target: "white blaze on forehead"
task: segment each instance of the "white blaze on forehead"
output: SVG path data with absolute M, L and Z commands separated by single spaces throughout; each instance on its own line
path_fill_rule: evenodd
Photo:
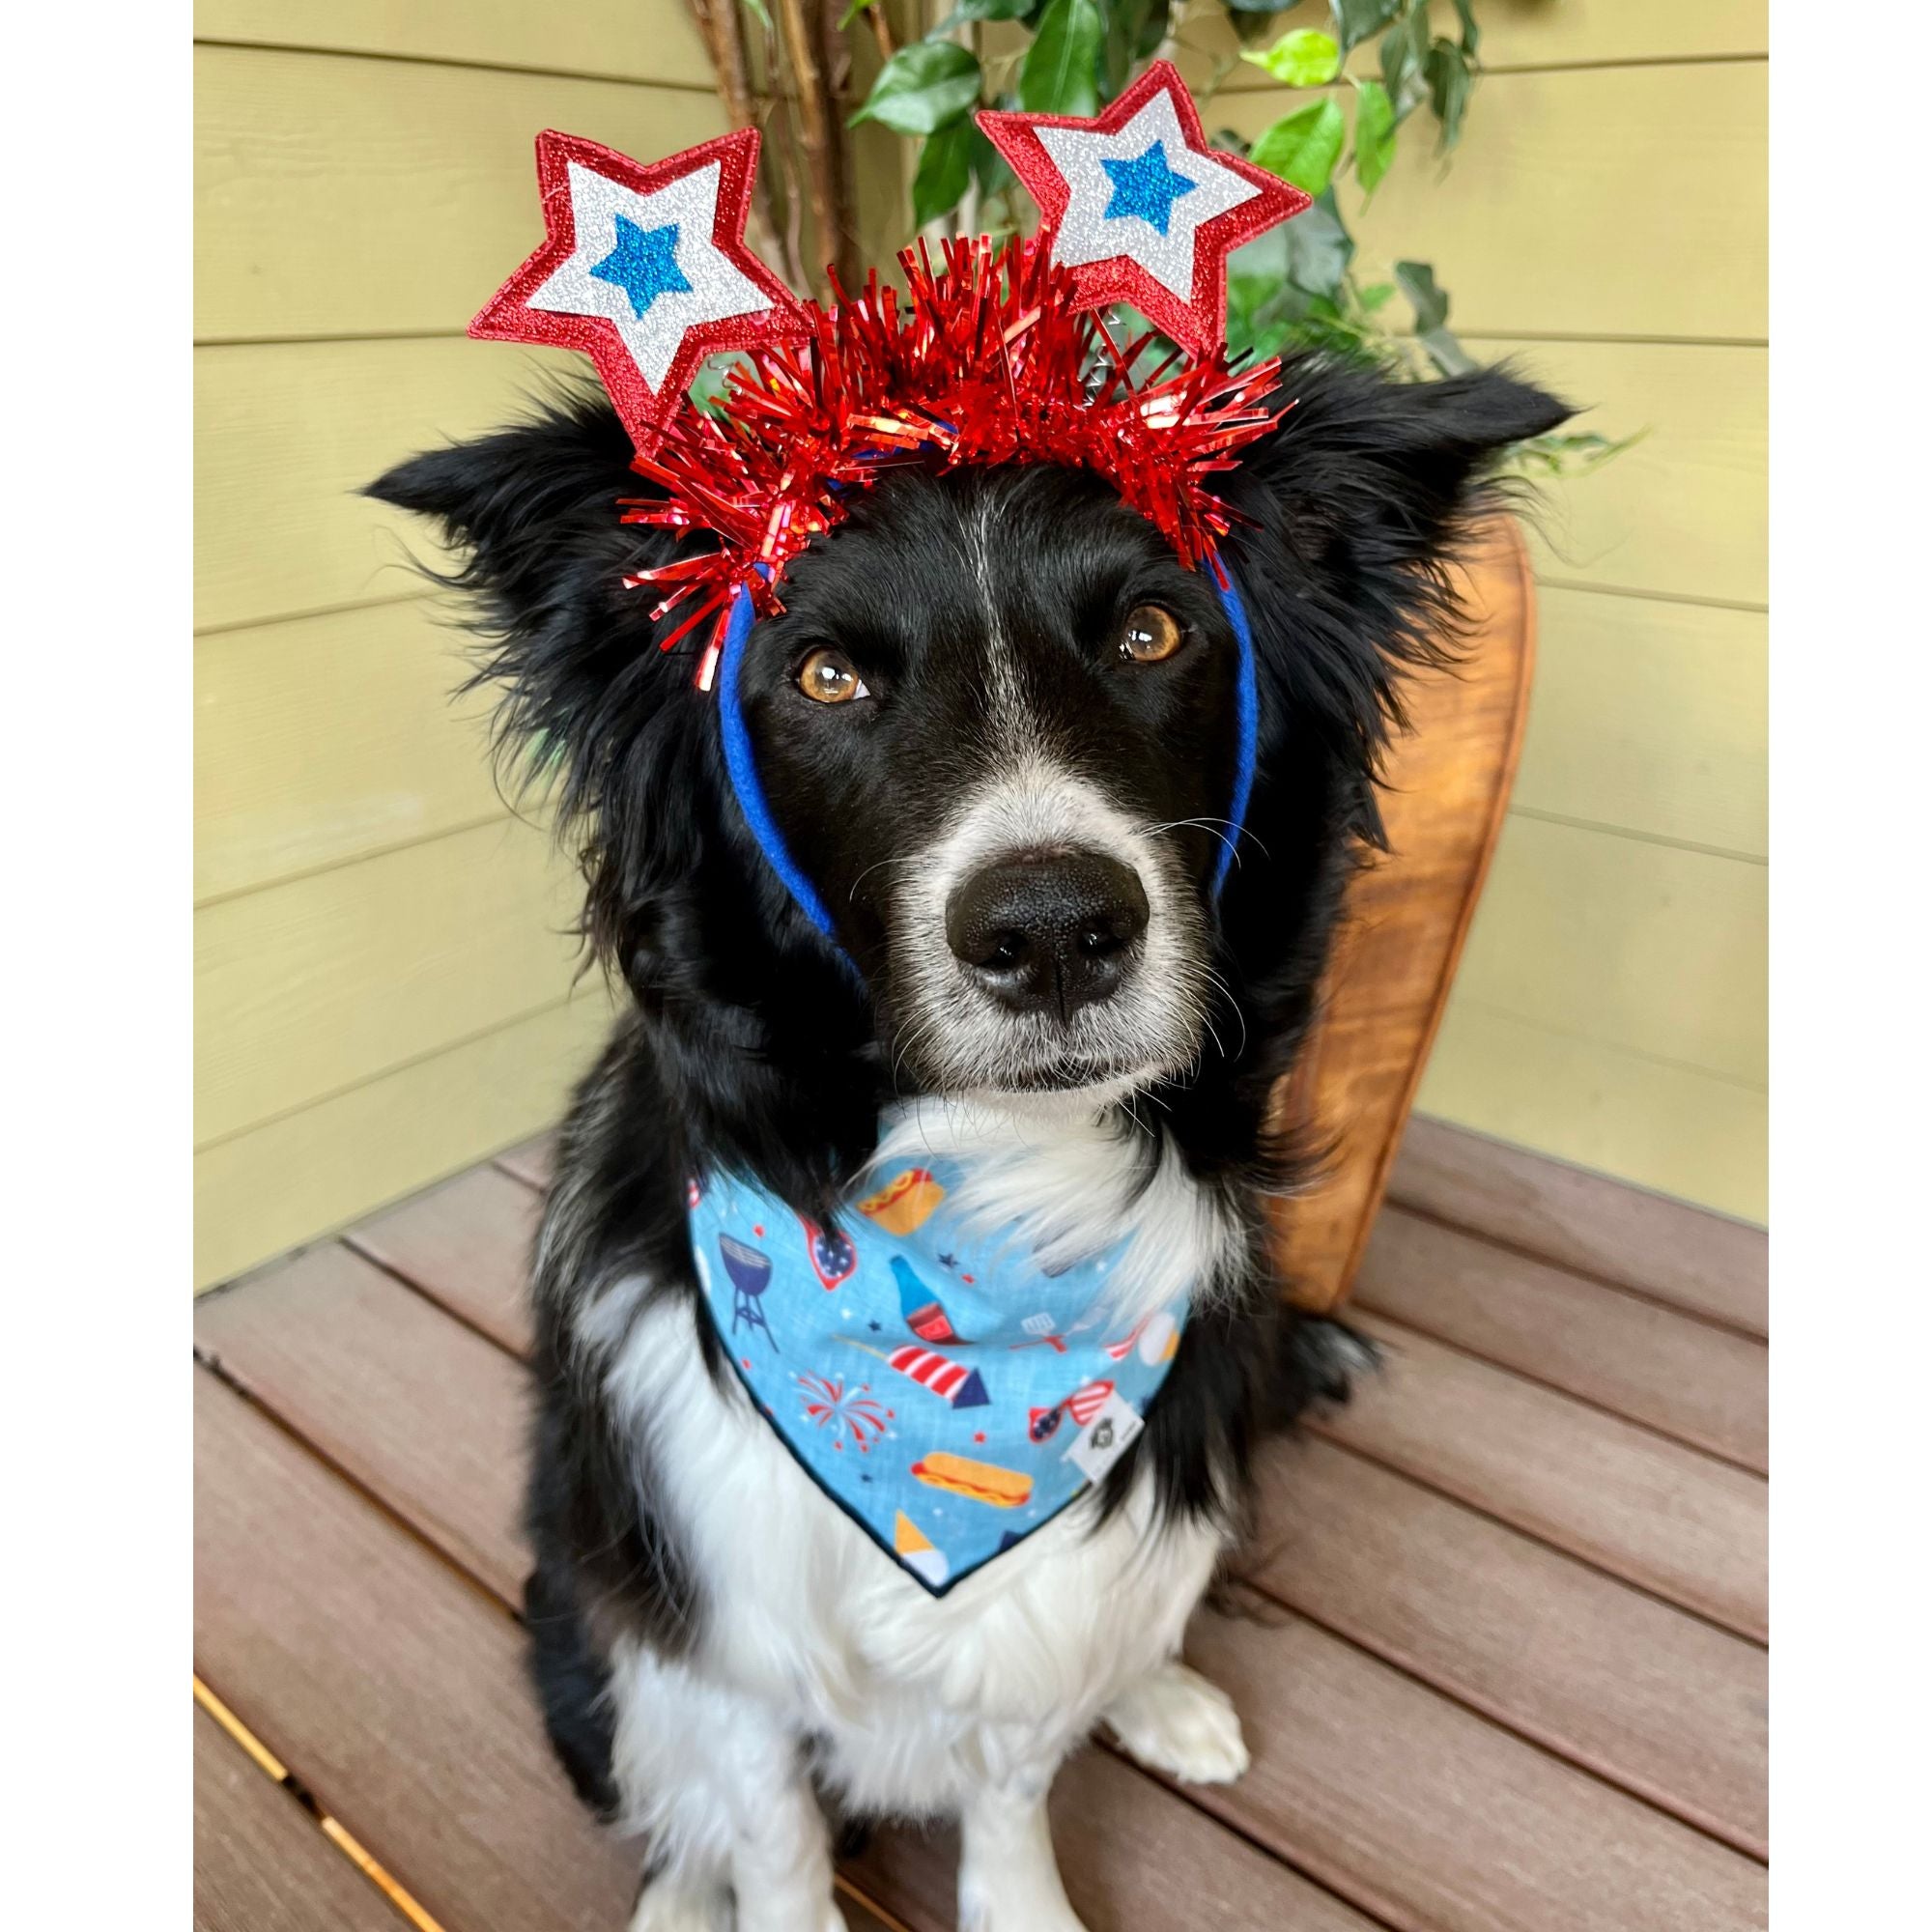
M 642 194 L 571 160 L 567 171 L 577 246 L 527 300 L 529 308 L 604 318 L 614 326 L 652 389 L 660 388 L 684 335 L 694 326 L 768 309 L 772 301 L 714 243 L 722 164 L 715 161 L 652 192 Z M 625 289 L 591 272 L 619 248 L 618 217 L 645 232 L 675 227 L 675 265 L 690 288 L 658 293 L 639 317 Z

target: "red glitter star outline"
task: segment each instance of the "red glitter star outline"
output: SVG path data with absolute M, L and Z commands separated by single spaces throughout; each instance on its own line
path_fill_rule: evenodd
M 810 327 L 796 298 L 744 242 L 761 140 L 755 128 L 717 137 L 646 167 L 601 144 L 548 128 L 537 136 L 534 150 L 548 238 L 468 326 L 471 338 L 542 344 L 577 350 L 590 356 L 640 456 L 656 449 L 668 422 L 687 404 L 687 391 L 706 355 L 805 336 Z M 639 193 L 654 192 L 717 161 L 721 166 L 712 243 L 772 302 L 768 309 L 695 324 L 686 330 L 657 389 L 648 384 L 614 324 L 606 318 L 531 308 L 528 299 L 578 248 L 568 172 L 570 161 Z
M 1192 299 L 1184 303 L 1129 255 L 1122 254 L 1070 268 L 1079 306 L 1097 308 L 1118 300 L 1130 303 L 1195 355 L 1208 355 L 1226 340 L 1227 257 L 1234 248 L 1311 207 L 1311 196 L 1246 159 L 1209 148 L 1189 92 L 1173 64 L 1159 60 L 1096 117 L 1087 118 L 982 110 L 977 117 L 980 127 L 1021 180 L 1040 209 L 1038 242 L 1052 249 L 1071 200 L 1071 188 L 1037 133 L 1040 128 L 1116 134 L 1160 91 L 1169 94 L 1190 152 L 1238 175 L 1261 191 L 1239 206 L 1201 223 L 1194 233 Z

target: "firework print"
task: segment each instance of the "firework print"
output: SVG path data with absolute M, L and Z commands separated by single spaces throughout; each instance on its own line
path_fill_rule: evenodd
M 939 1595 L 1023 1540 L 1096 1483 L 1133 1443 L 1178 1347 L 1184 1302 L 1127 1320 L 1113 1317 L 1107 1293 L 1112 1251 L 1077 1259 L 1048 1273 L 1015 1246 L 1009 1229 L 986 1235 L 966 1225 L 952 1207 L 959 1178 L 939 1161 L 891 1172 L 827 1228 L 812 1224 L 741 1178 L 713 1172 L 688 1192 L 694 1256 L 715 1331 L 761 1416 L 809 1474 L 919 1587 Z

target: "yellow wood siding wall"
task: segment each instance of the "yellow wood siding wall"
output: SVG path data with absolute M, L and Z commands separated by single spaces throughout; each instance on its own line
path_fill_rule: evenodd
M 601 980 L 578 979 L 571 942 L 572 880 L 540 828 L 516 819 L 491 782 L 479 705 L 448 702 L 462 670 L 460 647 L 406 558 L 423 535 L 354 493 L 404 453 L 503 420 L 545 358 L 463 339 L 465 322 L 539 236 L 530 141 L 554 124 L 648 156 L 723 131 L 702 51 L 680 0 L 201 0 L 197 9 L 196 580 L 196 1285 L 209 1285 L 511 1143 L 553 1120 L 609 1020 Z
M 1756 1220 L 1766 1202 L 1766 19 L 1762 0 L 1477 0 L 1487 71 L 1473 95 L 1463 143 L 1446 166 L 1431 151 L 1426 110 L 1408 128 L 1398 164 L 1366 210 L 1351 183 L 1342 190 L 1368 280 L 1404 256 L 1432 262 L 1453 299 L 1451 324 L 1479 357 L 1511 357 L 1589 411 L 1581 425 L 1649 437 L 1606 469 L 1551 496 L 1537 541 L 1542 655 L 1515 803 L 1418 1105 L 1485 1131 Z M 1204 118 L 1251 136 L 1297 102 L 1250 67 L 1232 72 Z M 1197 81 L 1234 43 L 1200 7 L 1186 25 Z M 1321 24 L 1325 8 L 1305 3 L 1275 24 Z M 1373 46 L 1354 65 L 1375 72 Z

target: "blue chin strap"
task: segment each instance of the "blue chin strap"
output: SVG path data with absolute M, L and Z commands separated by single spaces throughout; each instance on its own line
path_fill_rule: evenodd
M 755 619 L 752 600 L 741 588 L 734 593 L 716 678 L 724 751 L 728 774 L 739 808 L 764 856 L 807 918 L 846 958 L 830 914 L 813 885 L 794 859 L 772 813 L 758 773 L 741 700 L 741 669 Z M 1212 875 L 1212 894 L 1218 898 L 1234 860 L 1251 797 L 1256 768 L 1258 728 L 1258 690 L 1253 637 L 1244 605 L 1224 560 L 1209 558 L 1219 599 L 1236 639 L 1238 655 L 1236 691 L 1236 760 L 1225 839 Z

